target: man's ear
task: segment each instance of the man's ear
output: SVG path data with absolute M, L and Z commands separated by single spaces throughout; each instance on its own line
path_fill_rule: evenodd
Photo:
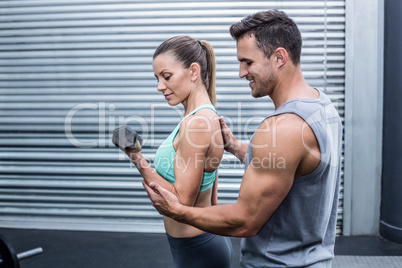
M 200 74 L 200 68 L 199 64 L 194 62 L 194 63 L 191 64 L 190 67 L 191 78 L 192 82 L 195 82 L 199 76 Z
M 274 55 L 276 60 L 277 67 L 279 68 L 286 64 L 289 59 L 289 57 L 288 53 L 285 48 L 279 47 L 274 51 Z

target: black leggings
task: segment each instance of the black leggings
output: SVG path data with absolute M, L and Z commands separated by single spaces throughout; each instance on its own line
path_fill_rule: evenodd
M 183 238 L 175 238 L 167 235 L 172 255 L 173 256 L 174 268 L 186 268 L 190 267 L 195 268 L 230 268 L 232 253 L 232 245 L 229 237 L 224 237 L 208 233 L 204 233 L 195 237 Z

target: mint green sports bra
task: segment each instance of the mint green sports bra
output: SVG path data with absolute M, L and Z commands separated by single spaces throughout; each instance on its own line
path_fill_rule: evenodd
M 173 131 L 167 138 L 159 147 L 155 155 L 154 165 L 157 173 L 170 183 L 173 185 L 175 180 L 174 173 L 174 160 L 176 152 L 173 145 L 173 142 L 179 130 L 181 122 L 189 116 L 194 114 L 198 111 L 205 108 L 210 109 L 216 112 L 216 111 L 213 105 L 202 105 L 197 108 L 183 118 Z M 199 192 L 202 192 L 212 187 L 216 177 L 217 169 L 213 172 L 204 172 Z

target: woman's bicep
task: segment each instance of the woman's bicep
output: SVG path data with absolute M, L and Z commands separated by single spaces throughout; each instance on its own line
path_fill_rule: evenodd
M 177 195 L 181 203 L 186 205 L 193 206 L 196 200 L 201 184 L 203 175 L 205 154 L 194 152 L 183 152 L 179 148 L 176 153 L 174 167 L 174 172 L 175 178 L 174 187 Z
M 205 167 L 205 160 L 208 149 L 210 145 L 211 137 L 210 125 L 204 120 L 200 120 L 196 117 L 188 120 L 179 131 L 178 136 L 177 150 L 174 161 L 174 166 L 175 182 L 174 186 L 181 203 L 192 206 L 195 202 L 202 182 L 203 174 Z

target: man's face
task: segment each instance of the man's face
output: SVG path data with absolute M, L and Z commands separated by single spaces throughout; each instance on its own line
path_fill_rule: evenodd
M 270 95 L 275 87 L 277 82 L 276 74 L 275 72 L 274 57 L 267 58 L 261 50 L 257 46 L 254 35 L 245 34 L 244 36 L 237 40 L 237 57 L 240 62 L 239 71 L 239 78 L 246 78 L 250 82 L 249 85 L 252 91 L 252 96 L 256 98 Z

